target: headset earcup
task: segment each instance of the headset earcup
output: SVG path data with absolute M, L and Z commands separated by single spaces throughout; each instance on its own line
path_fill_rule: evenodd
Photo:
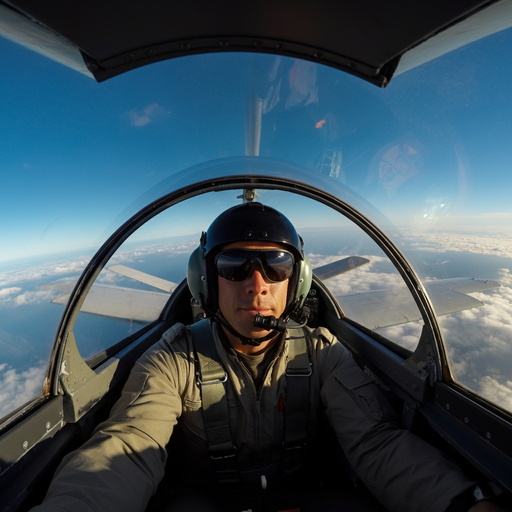
M 298 306 L 302 307 L 307 296 L 310 290 L 312 282 L 312 269 L 310 261 L 307 255 L 304 253 L 304 260 L 299 262 L 299 275 L 294 296 L 294 300 L 300 300 Z
M 208 288 L 206 276 L 205 260 L 201 257 L 202 250 L 201 245 L 192 252 L 192 253 L 189 259 L 187 269 L 187 282 L 193 298 L 199 303 L 201 304 L 200 295 L 202 295 L 204 302 L 208 304 Z

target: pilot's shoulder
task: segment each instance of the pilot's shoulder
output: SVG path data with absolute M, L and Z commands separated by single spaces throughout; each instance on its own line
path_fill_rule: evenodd
M 185 337 L 184 334 L 186 327 L 183 323 L 177 323 L 173 325 L 173 326 L 163 333 L 161 341 L 169 345 L 170 345 Z
M 325 346 L 326 345 L 331 345 L 338 342 L 338 340 L 336 336 L 330 332 L 327 328 L 323 327 L 317 327 L 317 328 L 310 330 L 310 334 L 314 347 L 319 343 Z
M 146 350 L 139 359 L 136 368 L 143 373 L 154 372 L 157 367 L 160 372 L 163 368 L 174 367 L 178 364 L 184 368 L 188 365 L 183 362 L 188 360 L 191 350 L 188 344 L 185 325 L 178 323 L 165 331 L 157 342 Z
M 189 348 L 187 343 L 186 326 L 181 323 L 177 323 L 163 333 L 158 342 L 148 348 L 146 352 L 141 356 L 141 360 L 148 358 L 152 360 L 159 357 L 164 354 L 170 355 L 179 352 L 188 352 Z
M 169 365 L 171 360 L 180 362 L 193 360 L 193 348 L 190 341 L 190 336 L 187 335 L 186 326 L 181 323 L 177 323 L 163 333 L 158 342 L 148 349 L 142 357 L 141 361 L 145 360 L 154 364 L 158 365 L 162 364 Z
M 352 356 L 350 352 L 331 331 L 324 327 L 319 327 L 310 330 L 310 353 L 313 360 L 313 364 L 319 365 L 319 367 L 329 371 L 342 364 L 345 364 L 351 360 Z

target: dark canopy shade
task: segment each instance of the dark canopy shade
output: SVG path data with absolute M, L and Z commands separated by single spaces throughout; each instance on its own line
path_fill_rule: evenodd
M 342 69 L 384 87 L 393 75 L 403 53 L 493 3 L 486 0 L 447 1 L 443 0 L 397 0 L 390 2 L 379 0 L 264 0 L 257 2 L 194 0 L 183 2 L 155 0 L 138 1 L 102 0 L 73 1 L 61 0 L 12 0 L 0 1 L 0 33 L 16 40 L 31 40 L 34 31 L 47 42 L 53 38 L 47 54 L 60 54 L 60 61 L 80 60 L 80 51 L 90 73 L 100 81 L 144 64 L 177 56 L 216 51 L 254 51 L 275 53 L 312 60 Z M 32 40 L 32 44 L 39 52 L 46 43 Z M 75 66 L 87 71 L 82 62 Z

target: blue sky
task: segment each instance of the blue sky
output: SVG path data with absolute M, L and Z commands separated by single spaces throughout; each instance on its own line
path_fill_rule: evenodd
M 213 159 L 243 155 L 246 94 L 246 60 L 255 58 L 260 96 L 269 98 L 268 112 L 264 115 L 260 155 L 297 162 L 314 172 L 325 150 L 333 149 L 342 153 L 342 173 L 346 185 L 374 204 L 394 222 L 411 229 L 510 233 L 511 218 L 512 107 L 509 98 L 511 33 L 510 29 L 463 48 L 400 76 L 384 90 L 334 70 L 310 64 L 300 65 L 290 59 L 240 54 L 217 54 L 176 59 L 133 71 L 101 84 L 5 40 L 0 40 L 0 61 L 5 71 L 0 82 L 0 208 L 1 264 L 10 260 L 99 246 L 122 218 L 122 212 L 140 196 L 167 177 L 190 166 Z M 413 177 L 386 189 L 376 176 L 380 158 L 412 161 Z
M 418 249 L 432 256 L 425 266 L 456 273 L 465 260 L 468 274 L 499 280 L 504 285 L 486 300 L 493 309 L 472 311 L 472 323 L 465 312 L 451 319 L 450 332 L 469 332 L 454 343 L 467 344 L 474 325 L 482 328 L 473 338 L 479 344 L 489 328 L 486 348 L 492 353 L 495 340 L 510 340 L 511 278 L 510 259 L 512 252 L 512 143 L 512 104 L 510 100 L 512 33 L 511 29 L 460 49 L 399 76 L 384 90 L 333 69 L 269 55 L 217 54 L 176 59 L 129 72 L 101 84 L 0 38 L 0 64 L 5 71 L 0 80 L 0 300 L 5 320 L 0 329 L 25 336 L 26 320 L 53 308 L 44 331 L 48 352 L 61 310 L 49 303 L 50 293 L 36 286 L 65 277 L 76 278 L 95 251 L 141 202 L 140 197 L 159 197 L 159 184 L 191 166 L 217 159 L 243 156 L 248 62 L 253 66 L 257 92 L 265 102 L 260 155 L 303 165 L 314 183 L 333 193 L 345 187 L 374 206 L 405 232 L 401 247 L 408 255 Z M 193 199 L 189 208 L 175 208 L 163 232 L 166 236 L 192 234 L 184 240 L 192 246 L 216 214 L 237 201 L 234 193 L 223 192 Z M 319 207 L 262 192 L 271 205 L 283 209 L 306 234 L 331 226 L 335 221 Z M 367 266 L 348 276 L 354 290 L 362 284 L 381 287 L 384 278 Z M 319 175 L 319 161 L 331 151 L 342 155 L 338 178 Z M 28 326 L 34 339 L 41 340 L 41 324 Z M 342 239 L 329 254 L 334 257 L 346 250 Z M 508 380 L 485 383 L 500 390 Z M 467 253 L 485 255 L 473 265 Z M 326 256 L 309 249 L 319 261 Z M 392 168 L 399 173 L 388 180 Z M 466 371 L 459 363 L 460 376 Z

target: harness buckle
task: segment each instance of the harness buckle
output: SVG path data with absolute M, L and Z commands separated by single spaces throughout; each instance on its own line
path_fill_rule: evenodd
M 309 363 L 309 371 L 304 368 L 299 368 L 295 369 L 289 368 L 288 364 L 285 372 L 286 377 L 308 377 L 312 375 L 312 363 Z M 307 371 L 307 373 L 304 372 Z
M 289 446 L 287 447 L 285 442 L 283 442 L 282 447 L 283 445 L 283 449 L 287 451 L 294 450 L 301 450 L 305 448 L 307 444 L 307 442 L 303 442 L 302 444 L 298 445 Z
M 202 386 L 206 386 L 220 383 L 224 383 L 227 381 L 228 377 L 226 372 L 224 373 L 224 377 L 204 382 L 201 378 L 201 374 L 200 372 L 196 372 L 196 376 L 198 384 Z
M 227 459 L 235 457 L 237 452 L 237 448 L 236 446 L 232 446 L 232 448 L 233 452 L 231 454 L 216 456 L 212 456 L 214 455 L 210 454 L 211 459 L 216 460 Z

